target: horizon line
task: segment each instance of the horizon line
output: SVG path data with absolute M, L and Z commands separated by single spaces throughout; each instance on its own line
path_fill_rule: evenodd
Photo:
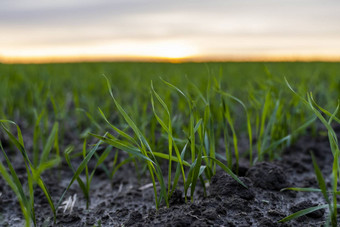
M 94 62 L 143 62 L 176 63 L 184 63 L 217 62 L 340 62 L 340 56 L 312 55 L 267 55 L 245 56 L 237 55 L 239 56 L 231 56 L 233 55 L 216 57 L 210 56 L 194 56 L 178 58 L 143 56 L 74 56 L 59 56 L 37 57 L 6 57 L 0 55 L 0 64 L 36 64 L 71 63 Z

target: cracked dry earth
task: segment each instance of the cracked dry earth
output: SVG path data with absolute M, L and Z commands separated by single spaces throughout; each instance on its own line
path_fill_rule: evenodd
M 242 181 L 247 185 L 248 189 L 241 186 L 223 171 L 219 170 L 212 180 L 208 188 L 208 196 L 204 198 L 202 189 L 198 188 L 194 201 L 185 203 L 183 194 L 181 190 L 176 190 L 170 202 L 170 208 L 162 207 L 157 211 L 154 206 L 153 190 L 149 184 L 149 180 L 145 177 L 138 181 L 133 167 L 126 165 L 117 172 L 112 183 L 100 169 L 96 172 L 91 188 L 91 204 L 89 210 L 85 210 L 85 200 L 77 183 L 72 186 L 65 199 L 71 196 L 70 204 L 74 203 L 73 209 L 59 210 L 56 222 L 54 224 L 49 206 L 40 189 L 36 190 L 35 204 L 38 226 L 91 226 L 95 225 L 110 226 L 262 226 L 322 226 L 328 210 L 320 210 L 282 224 L 278 223 L 279 220 L 299 210 L 324 203 L 321 193 L 280 191 L 283 187 L 318 187 L 311 160 L 310 151 L 313 151 L 325 176 L 330 176 L 332 164 L 332 157 L 327 137 L 320 136 L 316 138 L 309 136 L 304 136 L 283 153 L 281 160 L 271 162 L 260 162 L 250 168 L 245 160 L 241 161 L 239 174 Z M 20 207 L 14 195 L 1 177 L 0 180 L 0 226 L 23 226 L 24 222 L 21 214 Z M 63 164 L 58 171 L 50 171 L 44 174 L 44 179 L 53 199 L 57 201 L 70 180 L 72 176 L 67 165 Z M 25 169 L 18 158 L 13 157 L 16 168 L 24 183 Z M 72 201 L 76 193 L 78 199 Z

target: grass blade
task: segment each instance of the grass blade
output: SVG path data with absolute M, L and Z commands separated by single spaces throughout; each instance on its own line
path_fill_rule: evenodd
M 226 172 L 235 180 L 243 186 L 243 187 L 248 188 L 237 176 L 237 175 L 234 174 L 228 167 L 218 160 L 214 158 L 210 157 L 204 157 L 204 156 L 201 158 L 208 158 L 213 160 L 218 165 Z
M 311 154 L 314 170 L 317 178 L 318 184 L 325 199 L 326 199 L 327 203 L 330 203 L 330 201 L 327 193 L 326 184 L 323 176 L 321 170 L 320 170 L 315 158 L 314 154 L 311 151 Z
M 83 160 L 78 167 L 73 176 L 67 187 L 64 191 L 59 199 L 59 200 L 56 206 L 56 210 L 58 209 L 61 203 L 62 203 L 65 196 L 67 192 L 76 179 L 78 178 L 81 173 L 85 168 L 92 157 L 97 150 L 100 144 L 101 146 L 102 142 L 103 141 L 99 141 L 90 151 Z
M 299 211 L 284 218 L 279 221 L 279 223 L 283 223 L 302 216 L 313 212 L 318 210 L 323 209 L 328 207 L 328 204 L 323 204 L 325 205 L 321 205 L 313 207 L 312 207 L 305 209 Z

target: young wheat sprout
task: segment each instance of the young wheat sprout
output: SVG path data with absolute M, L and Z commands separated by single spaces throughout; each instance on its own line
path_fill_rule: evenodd
M 68 196 L 70 197 L 65 201 L 64 201 L 60 207 L 61 209 L 64 208 L 63 214 L 64 212 L 65 214 L 68 209 L 70 214 L 71 214 L 73 210 L 73 208 L 77 199 L 77 194 L 74 194 L 72 199 L 72 196 Z

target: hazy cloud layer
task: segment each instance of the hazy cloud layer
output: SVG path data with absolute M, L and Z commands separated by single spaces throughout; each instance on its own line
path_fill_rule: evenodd
M 207 55 L 211 56 L 215 54 L 219 56 L 234 54 L 240 54 L 268 52 L 291 54 L 308 53 L 312 54 L 323 53 L 329 53 L 340 56 L 340 1 L 291 0 L 277 1 L 258 0 L 236 1 L 225 0 L 199 1 L 163 1 L 121 0 L 110 1 L 104 0 L 86 1 L 44 1 L 40 0 L 34 1 L 20 0 L 16 1 L 2 0 L 0 4 L 0 54 L 5 56 L 26 55 L 35 50 L 38 52 L 42 48 L 53 51 L 59 49 L 58 54 L 62 48 L 69 49 L 67 54 L 72 55 L 72 47 L 76 56 L 82 54 L 82 48 L 89 48 L 83 51 L 90 55 L 92 50 L 97 54 L 116 55 L 123 54 L 124 47 L 129 50 L 125 55 L 133 55 L 133 46 L 138 56 L 138 45 L 148 45 L 151 49 L 153 43 L 160 45 L 167 44 L 187 46 L 193 50 L 191 54 Z

